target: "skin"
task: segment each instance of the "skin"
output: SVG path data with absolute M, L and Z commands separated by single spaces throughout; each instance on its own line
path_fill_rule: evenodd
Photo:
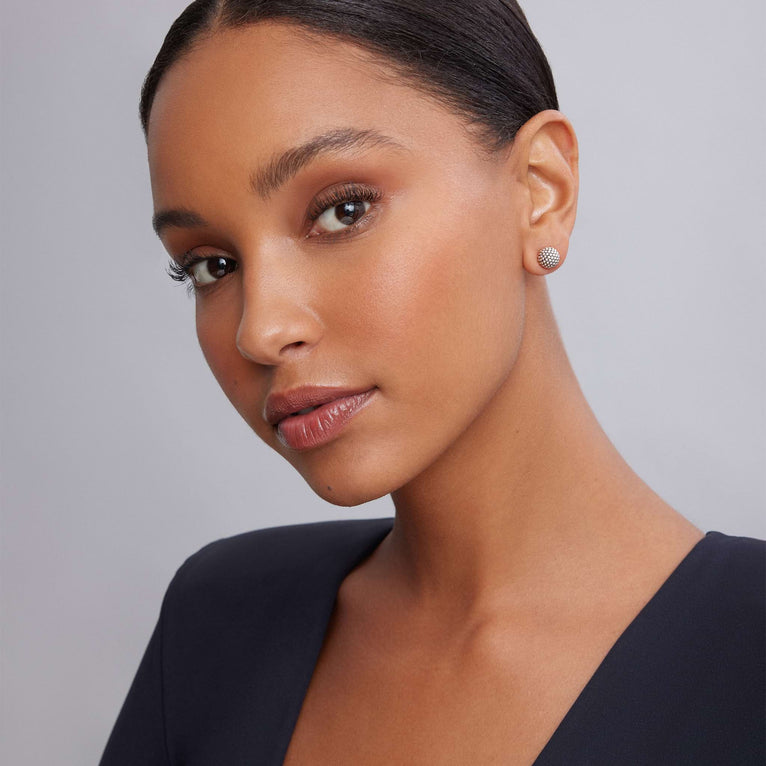
M 208 225 L 163 230 L 162 242 L 173 258 L 187 251 L 230 259 L 238 268 L 196 294 L 196 323 L 202 352 L 226 395 L 258 436 L 287 459 L 321 497 L 348 507 L 391 493 L 396 511 L 395 527 L 374 552 L 345 579 L 288 753 L 287 763 L 532 763 L 614 641 L 703 534 L 660 498 L 627 466 L 596 421 L 572 372 L 549 303 L 546 271 L 535 262 L 538 249 L 553 244 L 565 261 L 578 203 L 578 146 L 573 126 L 558 110 L 538 113 L 523 126 L 511 147 L 491 157 L 482 151 L 462 119 L 394 76 L 384 63 L 354 45 L 314 38 L 288 25 L 271 22 L 213 34 L 168 71 L 157 92 L 148 128 L 148 154 L 155 211 L 180 207 L 196 211 Z M 300 453 L 283 445 L 262 415 L 267 394 L 309 384 L 378 389 L 335 441 Z M 276 153 L 333 127 L 377 129 L 403 146 L 339 152 L 317 159 L 265 201 L 249 188 L 250 173 Z M 321 193 L 348 182 L 367 184 L 381 194 L 351 235 L 341 239 L 306 218 L 306 208 Z

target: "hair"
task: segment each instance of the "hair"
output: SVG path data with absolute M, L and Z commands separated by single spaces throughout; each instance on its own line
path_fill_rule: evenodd
M 167 70 L 204 40 L 222 30 L 238 28 L 268 20 L 293 24 L 304 32 L 328 35 L 354 44 L 382 58 L 399 78 L 435 99 L 476 129 L 478 142 L 490 153 L 511 144 L 519 128 L 538 112 L 559 107 L 550 64 L 516 0 L 374 0 L 194 0 L 173 23 L 142 85 L 139 112 L 143 133 L 147 137 L 150 112 L 159 84 Z

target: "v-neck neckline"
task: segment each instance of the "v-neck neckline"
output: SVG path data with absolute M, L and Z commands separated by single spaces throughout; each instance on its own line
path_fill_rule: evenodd
M 683 581 L 685 573 L 694 563 L 702 551 L 714 537 L 723 534 L 716 531 L 707 531 L 684 556 L 643 606 L 619 635 L 589 678 L 547 741 L 530 766 L 552 766 L 559 763 L 555 750 L 577 723 L 577 719 L 586 708 L 587 700 L 591 697 L 602 678 L 621 662 L 624 656 L 631 653 L 630 644 L 646 623 L 650 622 L 661 601 L 665 600 L 679 581 Z
M 619 635 L 580 691 L 530 766 L 547 766 L 555 756 L 554 750 L 574 725 L 581 709 L 600 680 L 629 649 L 631 640 L 645 622 L 649 620 L 659 601 L 666 597 L 700 553 L 713 538 L 724 535 L 717 531 L 708 531 L 694 545 L 677 564 L 667 577 Z M 332 589 L 327 589 L 327 596 L 320 610 L 321 616 L 307 630 L 307 648 L 300 668 L 296 668 L 296 675 L 301 676 L 300 693 L 296 695 L 292 710 L 282 726 L 279 751 L 280 757 L 279 764 L 283 763 L 297 727 L 298 720 L 328 632 L 330 621 L 342 583 L 353 570 L 372 555 L 392 529 L 394 520 L 390 518 L 391 523 L 364 540 L 364 544 L 353 552 L 337 570 Z

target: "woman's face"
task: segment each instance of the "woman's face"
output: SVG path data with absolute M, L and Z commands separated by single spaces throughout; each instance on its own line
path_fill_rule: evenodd
M 149 123 L 148 151 L 155 210 L 164 247 L 181 266 L 206 258 L 191 269 L 197 278 L 196 321 L 200 346 L 221 388 L 254 431 L 293 465 L 320 496 L 341 506 L 360 503 L 399 489 L 437 461 L 483 412 L 511 372 L 521 340 L 525 296 L 518 209 L 519 183 L 510 160 L 482 157 L 459 118 L 414 88 L 380 76 L 382 64 L 358 47 L 326 38 L 317 45 L 294 26 L 266 23 L 215 34 L 170 68 L 159 86 Z M 314 446 L 290 445 L 264 416 L 267 396 L 305 386 L 331 386 L 372 393 L 332 439 Z M 331 146 L 305 154 L 295 152 L 274 165 L 275 157 L 329 133 Z

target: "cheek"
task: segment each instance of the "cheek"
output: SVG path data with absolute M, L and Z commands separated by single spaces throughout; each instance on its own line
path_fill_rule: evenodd
M 408 247 L 388 251 L 387 267 L 368 287 L 366 307 L 361 316 L 359 346 L 372 356 L 382 399 L 368 425 L 366 446 L 342 463 L 329 484 L 353 498 L 369 499 L 402 486 L 438 459 L 480 415 L 512 370 L 521 342 L 524 308 L 523 272 L 515 267 L 507 244 L 495 242 L 477 232 L 476 238 L 428 237 L 415 242 L 408 238 Z
M 201 301 L 196 304 L 196 327 L 198 340 L 204 357 L 216 380 L 231 403 L 248 424 L 264 438 L 268 426 L 262 421 L 259 405 L 261 401 L 258 389 L 253 387 L 257 383 L 255 366 L 242 356 L 236 346 L 236 337 L 240 319 L 240 311 L 238 301 L 232 296 L 208 305 Z
M 235 371 L 231 368 L 235 363 L 232 352 L 236 350 L 235 344 L 236 326 L 232 326 L 233 316 L 227 316 L 223 311 L 211 309 L 198 300 L 195 311 L 197 338 L 206 361 L 218 382 L 225 391 L 231 386 L 231 381 Z
M 375 436 L 366 447 L 363 457 L 357 457 L 359 476 L 377 477 L 388 492 L 422 470 L 449 446 L 481 412 L 513 368 L 523 331 L 524 293 L 523 271 L 511 237 L 485 225 L 462 221 L 449 231 L 443 224 L 416 235 L 411 231 L 379 248 L 353 293 L 353 314 L 358 320 L 349 352 L 370 363 L 383 397 L 377 410 L 380 418 L 371 429 Z
M 359 330 L 368 334 L 364 348 L 372 342 L 391 364 L 391 372 L 403 376 L 399 382 L 410 387 L 410 381 L 424 388 L 440 382 L 453 385 L 462 380 L 469 386 L 478 376 L 496 378 L 511 369 L 520 342 L 523 321 L 524 293 L 523 268 L 511 237 L 481 223 L 462 222 L 454 228 L 435 227 L 417 237 L 409 235 L 387 245 L 374 271 L 375 277 L 366 282 L 356 294 L 363 296 L 364 308 Z

